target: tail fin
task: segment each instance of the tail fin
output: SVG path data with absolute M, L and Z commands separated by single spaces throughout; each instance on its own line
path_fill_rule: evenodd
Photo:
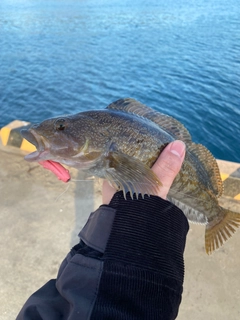
M 222 246 L 236 231 L 236 229 L 240 227 L 240 213 L 236 213 L 224 208 L 221 208 L 223 212 L 223 218 L 215 224 L 213 225 L 214 221 L 209 225 L 206 226 L 205 239 L 205 247 L 207 254 L 210 254 L 215 250 Z

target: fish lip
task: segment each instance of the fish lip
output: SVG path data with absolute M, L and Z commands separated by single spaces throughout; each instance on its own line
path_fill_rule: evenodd
M 49 152 L 47 148 L 46 147 L 47 144 L 43 137 L 38 134 L 34 131 L 35 130 L 31 128 L 29 129 L 25 129 L 21 130 L 21 134 L 23 138 L 24 138 L 36 147 L 37 151 L 35 151 L 25 156 L 25 160 L 30 161 L 38 161 L 46 159 L 49 154 Z

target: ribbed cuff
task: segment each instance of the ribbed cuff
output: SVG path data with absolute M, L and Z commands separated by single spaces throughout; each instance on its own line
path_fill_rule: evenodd
M 109 260 L 115 260 L 147 269 L 151 269 L 160 272 L 164 276 L 170 277 L 183 283 L 184 271 L 183 252 L 185 247 L 186 237 L 189 227 L 187 219 L 181 210 L 171 203 L 156 196 L 146 196 L 137 200 L 132 200 L 127 194 L 127 200 L 124 199 L 122 192 L 117 192 L 112 199 L 109 206 L 116 209 L 115 217 L 104 255 L 102 259 Z

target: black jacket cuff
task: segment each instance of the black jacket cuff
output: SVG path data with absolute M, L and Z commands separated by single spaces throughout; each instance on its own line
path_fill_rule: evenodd
M 116 210 L 114 221 L 112 227 L 103 258 L 104 259 L 117 260 L 124 263 L 133 264 L 142 268 L 154 270 L 160 272 L 165 276 L 173 278 L 183 284 L 184 270 L 184 265 L 183 256 L 187 233 L 189 229 L 188 221 L 182 211 L 177 207 L 171 203 L 156 196 L 146 196 L 137 200 L 132 200 L 128 194 L 125 201 L 122 192 L 117 192 L 112 199 L 109 206 Z

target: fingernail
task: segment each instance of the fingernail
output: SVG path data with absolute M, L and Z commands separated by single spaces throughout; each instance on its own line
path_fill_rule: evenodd
M 173 142 L 170 147 L 170 152 L 176 155 L 180 158 L 182 158 L 185 152 L 186 146 L 184 142 L 179 140 L 177 140 Z

